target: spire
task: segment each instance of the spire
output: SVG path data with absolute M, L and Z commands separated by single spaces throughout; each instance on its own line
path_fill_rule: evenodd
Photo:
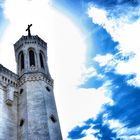
M 32 25 L 31 23 L 30 26 L 29 24 L 26 30 L 27 32 L 28 30 L 28 36 L 31 37 L 31 33 L 30 29 Z

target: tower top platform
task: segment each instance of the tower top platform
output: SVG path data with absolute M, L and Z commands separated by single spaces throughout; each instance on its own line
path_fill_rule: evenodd
M 37 44 L 43 47 L 47 47 L 47 43 L 41 39 L 38 35 L 33 35 L 31 36 L 22 36 L 14 45 L 15 50 L 16 50 L 20 47 L 24 45 L 24 43 L 27 44 Z

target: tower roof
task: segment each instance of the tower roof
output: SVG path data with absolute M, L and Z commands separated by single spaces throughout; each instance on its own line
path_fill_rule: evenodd
M 31 43 L 35 44 L 33 43 L 38 43 L 39 45 L 43 47 L 47 47 L 47 43 L 44 41 L 37 35 L 33 36 L 34 35 L 30 36 L 22 36 L 14 45 L 16 51 L 19 47 L 23 46 L 24 42 L 26 44 L 33 44 Z

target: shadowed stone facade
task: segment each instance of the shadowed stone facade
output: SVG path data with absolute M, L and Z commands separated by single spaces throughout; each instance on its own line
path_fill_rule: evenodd
M 37 36 L 27 35 L 29 36 L 23 36 L 14 44 L 15 54 L 17 65 L 17 75 L 1 65 L 0 66 L 0 140 L 62 140 L 62 138 L 59 121 L 56 107 L 55 102 L 53 90 L 53 80 L 50 75 L 47 62 L 47 43 Z

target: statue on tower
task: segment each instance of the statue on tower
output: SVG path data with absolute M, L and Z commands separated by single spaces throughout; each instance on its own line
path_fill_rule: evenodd
M 29 24 L 26 30 L 27 32 L 28 30 L 28 36 L 31 37 L 31 33 L 30 29 L 32 25 L 31 23 L 30 26 Z

